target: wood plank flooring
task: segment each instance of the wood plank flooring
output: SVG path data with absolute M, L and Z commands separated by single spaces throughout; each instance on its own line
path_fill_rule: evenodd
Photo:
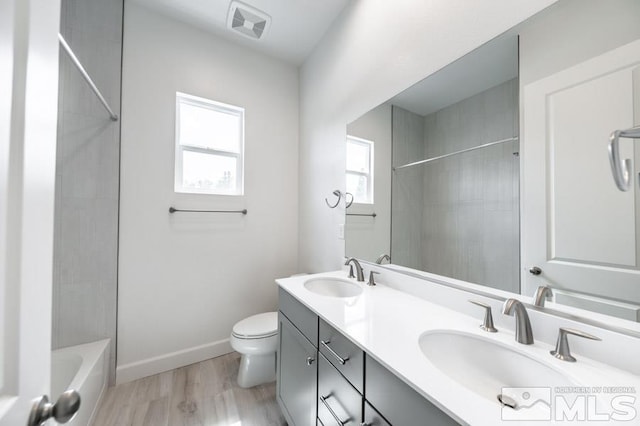
M 240 357 L 236 352 L 223 356 L 113 387 L 107 389 L 93 426 L 285 426 L 286 424 L 275 399 L 275 383 L 244 389 L 238 386 L 236 380 Z

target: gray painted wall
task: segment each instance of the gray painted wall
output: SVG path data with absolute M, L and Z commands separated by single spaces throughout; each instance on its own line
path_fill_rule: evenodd
M 55 212 L 52 343 L 54 349 L 111 338 L 111 381 L 115 372 L 118 218 L 120 122 L 111 121 L 108 114 L 66 54 L 61 49 Z M 61 32 L 116 114 L 120 112 L 122 25 L 123 0 L 62 0 Z

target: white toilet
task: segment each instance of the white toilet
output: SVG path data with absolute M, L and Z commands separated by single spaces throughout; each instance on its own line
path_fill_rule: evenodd
M 275 381 L 276 377 L 276 354 L 278 339 L 278 312 L 269 312 L 251 316 L 236 323 L 233 328 L 230 340 L 231 347 L 242 355 L 237 380 L 240 387 L 247 388 Z

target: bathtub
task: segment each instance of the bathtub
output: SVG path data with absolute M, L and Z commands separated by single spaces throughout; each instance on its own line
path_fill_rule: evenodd
M 86 426 L 91 424 L 96 413 L 100 401 L 107 386 L 108 378 L 109 338 L 101 341 L 59 349 L 52 351 L 51 399 L 55 402 L 60 394 L 69 389 L 74 389 L 80 393 L 81 399 L 81 405 L 79 411 L 72 421 L 66 424 L 77 426 Z

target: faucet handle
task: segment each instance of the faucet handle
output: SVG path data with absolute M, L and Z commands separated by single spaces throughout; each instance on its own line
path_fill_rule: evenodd
M 379 272 L 371 271 L 370 270 L 369 279 L 369 280 L 367 284 L 370 286 L 374 286 L 376 285 L 374 277 L 374 274 L 380 274 Z
M 356 278 L 356 276 L 354 274 L 353 266 L 351 263 L 349 266 L 349 271 L 348 278 Z
M 473 300 L 469 300 L 469 302 L 478 306 L 485 308 L 485 316 L 483 322 L 479 327 L 485 331 L 493 333 L 499 331 L 494 327 L 492 315 L 492 310 L 491 306 L 483 302 Z
M 571 355 L 567 336 L 569 334 L 585 338 L 587 339 L 601 341 L 602 339 L 598 337 L 579 330 L 560 327 L 559 332 L 555 350 L 551 351 L 550 350 L 550 354 L 559 359 L 565 361 L 571 362 L 575 362 L 576 358 Z

